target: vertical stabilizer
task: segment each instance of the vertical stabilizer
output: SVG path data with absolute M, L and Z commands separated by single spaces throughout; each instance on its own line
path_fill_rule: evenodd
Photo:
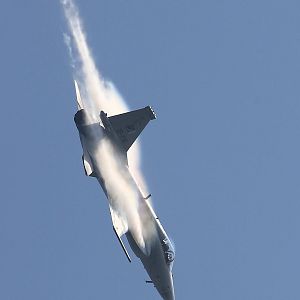
M 156 115 L 150 106 L 144 108 L 117 115 L 108 117 L 108 119 L 111 125 L 122 144 L 125 151 L 128 151 L 131 146 L 143 130 L 150 120 L 156 119 Z

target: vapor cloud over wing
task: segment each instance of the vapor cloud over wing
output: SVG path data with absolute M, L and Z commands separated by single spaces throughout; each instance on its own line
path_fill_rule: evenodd
M 105 80 L 96 67 L 90 48 L 89 48 L 77 7 L 72 0 L 61 0 L 62 5 L 70 33 L 65 35 L 65 41 L 69 50 L 74 76 L 78 83 L 82 94 L 83 106 L 91 115 L 94 121 L 99 122 L 99 114 L 101 110 L 105 111 L 109 116 L 122 113 L 129 110 L 124 100 L 111 82 Z M 134 231 L 139 244 L 142 248 L 145 247 L 140 217 L 139 216 L 139 203 L 140 199 L 138 199 L 137 192 L 129 180 L 122 175 L 114 164 L 115 158 L 110 150 L 109 142 L 105 142 L 99 148 L 100 158 L 103 167 L 103 171 L 106 176 L 106 185 L 109 185 L 111 191 L 124 196 L 117 204 L 127 218 L 128 226 Z M 137 141 L 128 152 L 128 158 L 130 170 L 135 179 L 143 190 L 146 186 L 140 172 L 140 148 Z

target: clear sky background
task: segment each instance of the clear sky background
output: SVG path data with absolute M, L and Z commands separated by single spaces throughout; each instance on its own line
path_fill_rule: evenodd
M 159 118 L 150 124 L 142 134 L 143 168 L 157 213 L 169 234 L 175 241 L 177 254 L 174 270 L 175 287 L 177 299 L 276 300 L 300 299 L 300 218 L 300 158 L 299 132 L 300 128 L 300 4 L 297 0 L 201 1 L 76 0 L 97 65 L 104 77 L 113 81 L 132 109 L 152 105 Z M 45 300 L 120 299 L 159 299 L 157 291 L 144 282 L 148 277 L 139 260 L 128 263 L 113 233 L 106 199 L 95 179 L 85 178 L 81 160 L 81 148 L 73 117 L 76 110 L 74 89 L 68 54 L 62 36 L 67 29 L 59 1 L 30 0 L 26 1 L 1 1 L 0 8 L 1 147 L 0 200 L 0 300 L 41 299 Z

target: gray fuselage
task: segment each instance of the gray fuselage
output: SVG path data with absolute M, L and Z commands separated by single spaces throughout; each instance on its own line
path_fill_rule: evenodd
M 139 198 L 139 206 L 142 212 L 141 220 L 143 226 L 151 229 L 151 237 L 145 241 L 147 250 L 143 249 L 137 241 L 136 234 L 133 229 L 129 227 L 126 233 L 127 239 L 131 248 L 135 254 L 142 262 L 154 285 L 164 300 L 175 300 L 172 271 L 172 268 L 175 255 L 175 251 L 167 235 L 154 211 L 151 206 L 148 199 L 145 199 L 140 189 L 136 183 L 130 172 L 128 165 L 126 152 L 124 152 L 116 134 L 107 117 L 102 111 L 100 115 L 101 122 L 90 122 L 90 118 L 85 110 L 81 108 L 75 115 L 74 119 L 79 132 L 81 142 L 84 154 L 88 159 L 92 172 L 90 176 L 96 177 L 109 201 L 110 205 L 113 205 L 115 191 L 110 191 L 110 185 L 106 184 L 106 179 L 99 158 L 99 144 L 104 139 L 108 139 L 113 147 L 113 151 L 117 152 L 119 171 L 133 186 L 134 184 Z M 122 195 L 117 196 L 122 198 Z

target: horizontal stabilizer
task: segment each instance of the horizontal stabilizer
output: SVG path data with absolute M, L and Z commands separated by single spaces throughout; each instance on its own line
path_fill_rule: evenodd
M 95 177 L 96 177 L 96 173 L 95 175 L 94 171 L 92 167 L 92 163 L 89 155 L 85 150 L 84 153 L 82 156 L 82 160 L 84 169 L 86 176 Z
M 154 112 L 150 106 L 133 111 L 113 116 L 108 118 L 112 126 L 120 140 L 122 144 L 125 151 L 129 151 L 128 150 L 137 138 L 148 123 L 151 120 L 155 119 L 156 117 Z
M 78 110 L 79 110 L 83 109 L 83 105 L 79 89 L 78 85 L 76 80 L 74 80 L 76 94 L 76 98 Z

